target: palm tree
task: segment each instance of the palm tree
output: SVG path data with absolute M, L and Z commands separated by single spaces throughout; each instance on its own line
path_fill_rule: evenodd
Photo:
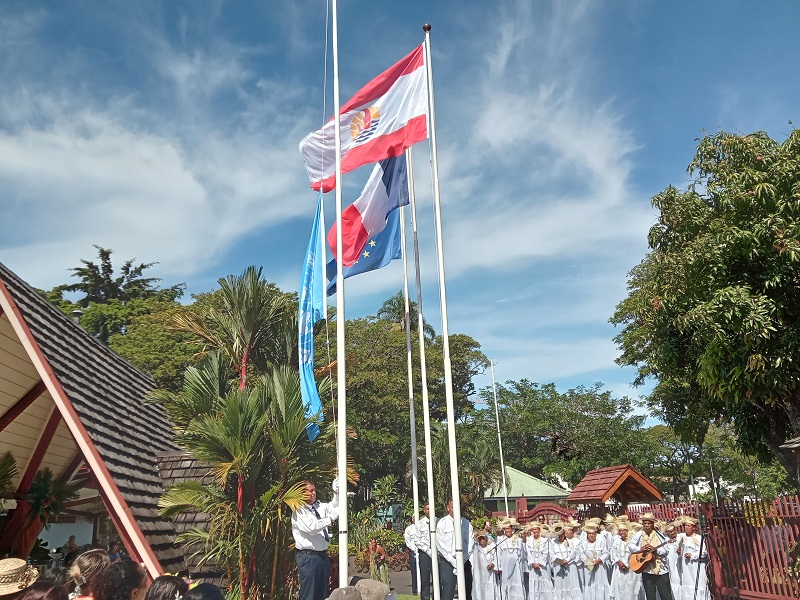
M 332 475 L 336 462 L 333 427 L 324 428 L 321 438 L 309 443 L 306 431 L 307 423 L 297 373 L 290 367 L 273 367 L 266 375 L 252 375 L 245 389 L 226 379 L 226 362 L 213 352 L 197 367 L 188 367 L 183 389 L 177 395 L 161 390 L 152 394 L 150 399 L 163 403 L 166 411 L 175 424 L 176 442 L 193 457 L 209 465 L 214 480 L 210 486 L 194 480 L 175 485 L 162 496 L 160 506 L 165 517 L 189 511 L 209 515 L 208 529 L 190 531 L 180 538 L 191 547 L 199 547 L 205 559 L 226 565 L 235 576 L 231 578 L 242 600 L 257 596 L 284 597 L 283 587 L 291 573 L 290 549 L 292 542 L 289 521 L 291 510 L 303 505 L 303 479 L 328 480 Z
M 170 325 L 173 329 L 194 334 L 205 344 L 206 350 L 218 350 L 239 374 L 239 387 L 244 390 L 249 367 L 264 372 L 271 365 L 296 365 L 297 327 L 296 306 L 289 296 L 281 292 L 262 277 L 262 269 L 250 266 L 239 276 L 230 276 L 220 279 L 219 303 L 204 304 L 193 310 L 176 313 Z
M 18 473 L 15 459 L 9 450 L 0 459 L 0 509 L 3 509 L 3 500 L 8 496 L 13 493 L 14 489 L 12 484 Z
M 405 300 L 402 292 L 398 291 L 395 295 L 385 301 L 377 313 L 377 319 L 384 320 L 399 325 L 401 329 L 405 329 Z M 409 317 L 411 325 L 411 331 L 416 333 L 418 326 L 419 313 L 416 302 L 409 301 Z M 423 330 L 426 340 L 431 341 L 435 338 L 435 330 L 430 324 L 423 320 Z

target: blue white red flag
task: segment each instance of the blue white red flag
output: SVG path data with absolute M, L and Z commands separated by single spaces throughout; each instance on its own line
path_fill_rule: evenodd
M 369 271 L 381 268 L 387 265 L 391 260 L 401 258 L 402 253 L 401 244 L 400 210 L 394 210 L 389 214 L 385 228 L 375 237 L 368 240 L 356 262 L 351 266 L 343 268 L 343 277 L 346 278 Z M 327 288 L 327 295 L 333 295 L 336 290 L 336 260 L 334 259 L 327 264 L 327 276 L 330 283 Z
M 323 318 L 325 307 L 323 291 L 323 263 L 325 259 L 324 249 L 321 239 L 321 225 L 322 193 L 320 193 L 317 210 L 311 233 L 300 289 L 298 324 L 298 340 L 299 370 L 303 403 L 306 409 L 306 417 L 311 418 L 317 415 L 322 408 L 314 374 L 314 339 L 313 328 L 315 323 Z M 320 434 L 320 427 L 315 423 L 309 423 L 306 428 L 309 440 L 313 441 Z
M 358 260 L 365 245 L 369 239 L 379 234 L 386 227 L 388 215 L 400 206 L 409 204 L 409 194 L 406 157 L 403 153 L 401 156 L 382 160 L 375 167 L 360 196 L 342 214 L 343 252 L 343 266 L 348 267 L 352 265 Z M 328 243 L 336 258 L 336 226 L 328 231 Z
M 339 124 L 341 137 L 342 173 L 346 173 L 360 166 L 403 154 L 406 148 L 428 137 L 427 115 L 428 111 L 427 78 L 423 46 L 419 45 L 414 51 L 359 90 L 354 97 L 341 108 Z M 306 136 L 299 144 L 313 189 L 326 192 L 335 188 L 335 135 L 336 119 L 332 119 L 320 129 Z

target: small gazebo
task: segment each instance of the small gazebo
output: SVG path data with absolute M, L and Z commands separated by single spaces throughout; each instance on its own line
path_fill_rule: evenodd
M 645 503 L 662 501 L 663 497 L 661 493 L 653 483 L 630 464 L 625 464 L 596 469 L 588 472 L 573 490 L 567 498 L 567 503 L 591 505 L 597 509 L 589 511 L 600 513 L 608 500 L 612 499 L 621 505 L 621 510 L 625 511 L 630 503 Z

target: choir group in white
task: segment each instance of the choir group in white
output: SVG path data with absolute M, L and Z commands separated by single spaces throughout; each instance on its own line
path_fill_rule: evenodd
M 548 524 L 535 522 L 518 528 L 512 518 L 501 521 L 499 525 L 503 532 L 494 539 L 490 532 L 482 531 L 477 533 L 470 560 L 472 571 L 472 600 L 644 600 L 647 585 L 643 586 L 643 575 L 629 568 L 630 553 L 641 551 L 646 544 L 651 543 L 653 559 L 644 565 L 645 578 L 669 580 L 673 600 L 709 600 L 706 576 L 706 549 L 702 547 L 696 519 L 687 516 L 669 524 L 657 522 L 642 533 L 642 523 L 630 522 L 626 516 L 614 517 L 608 514 L 606 519 L 595 518 L 586 520 L 583 524 L 573 521 Z M 654 582 L 648 595 L 665 600 L 665 588 L 659 587 L 657 594 Z

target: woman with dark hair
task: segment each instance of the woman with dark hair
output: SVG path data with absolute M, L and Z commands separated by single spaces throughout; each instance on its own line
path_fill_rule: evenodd
M 144 600 L 148 585 L 146 574 L 142 566 L 128 559 L 112 564 L 98 574 L 93 583 L 93 600 Z
M 97 575 L 111 565 L 110 561 L 106 553 L 102 550 L 91 550 L 78 556 L 74 561 L 69 570 L 69 574 L 68 585 L 75 590 L 72 593 L 69 598 L 84 600 L 91 600 L 93 597 L 93 583 Z
M 61 585 L 50 582 L 36 582 L 17 595 L 13 600 L 68 600 L 68 595 L 66 589 Z
M 184 595 L 183 600 L 225 600 L 225 597 L 220 588 L 215 585 L 208 583 L 200 583 L 200 584 L 191 589 Z
M 182 600 L 189 589 L 188 583 L 182 578 L 170 575 L 161 575 L 153 581 L 145 596 L 145 600 Z

